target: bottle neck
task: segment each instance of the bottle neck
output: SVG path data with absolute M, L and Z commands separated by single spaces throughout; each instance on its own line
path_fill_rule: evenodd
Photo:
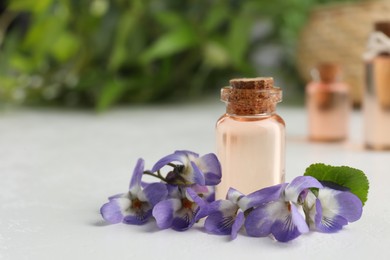
M 272 104 L 266 104 L 268 105 L 263 104 L 249 105 L 245 105 L 239 104 L 232 102 L 227 102 L 226 105 L 226 114 L 233 116 L 246 116 L 250 117 L 255 116 L 268 116 L 274 114 L 276 111 L 276 103 Z
M 372 33 L 369 39 L 367 49 L 363 56 L 366 61 L 370 61 L 374 59 L 377 56 L 385 56 L 390 55 L 390 37 L 386 34 L 380 31 L 377 31 Z
M 321 63 L 311 70 L 311 75 L 314 82 L 316 82 L 326 84 L 335 84 L 341 82 L 341 69 L 339 65 L 335 63 Z

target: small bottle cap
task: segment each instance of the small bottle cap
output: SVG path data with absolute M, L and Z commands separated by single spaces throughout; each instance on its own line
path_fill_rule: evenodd
M 378 31 L 383 33 L 389 37 L 390 37 L 390 21 L 379 21 L 381 22 L 376 22 L 375 25 L 375 31 Z
M 335 63 L 322 63 L 317 66 L 318 75 L 320 80 L 320 81 L 328 83 L 336 81 L 339 79 L 341 73 L 341 69 L 339 65 Z

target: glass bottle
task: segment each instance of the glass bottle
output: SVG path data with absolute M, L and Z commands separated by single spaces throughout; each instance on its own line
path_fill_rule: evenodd
M 365 144 L 367 148 L 377 150 L 390 150 L 390 21 L 386 22 L 379 22 L 375 24 L 375 30 L 370 37 L 368 49 L 365 55 L 366 62 L 365 67 L 366 83 L 363 107 L 363 112 L 365 132 Z
M 221 89 L 221 100 L 227 104 L 226 113 L 219 118 L 216 125 L 217 155 L 221 163 L 222 169 L 222 178 L 221 182 L 216 189 L 216 197 L 219 199 L 225 198 L 227 192 L 230 187 L 234 188 L 245 194 L 248 194 L 259 189 L 284 182 L 285 178 L 285 124 L 282 118 L 276 114 L 276 104 L 282 100 L 282 90 L 273 86 L 273 78 L 253 78 L 251 79 L 236 79 L 230 80 L 230 86 Z
M 306 88 L 306 105 L 308 116 L 308 129 L 309 139 L 313 141 L 321 141 L 325 142 L 342 141 L 346 139 L 348 135 L 349 126 L 350 103 L 348 91 L 348 85 L 341 81 L 341 69 L 337 64 L 331 63 L 321 63 L 312 71 L 313 81 L 308 84 Z

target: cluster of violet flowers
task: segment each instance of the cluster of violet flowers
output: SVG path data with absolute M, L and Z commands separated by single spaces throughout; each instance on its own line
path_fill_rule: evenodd
M 131 179 L 128 192 L 109 197 L 109 201 L 101 207 L 101 215 L 108 223 L 120 223 L 140 225 L 145 223 L 152 217 L 156 220 L 157 226 L 161 229 L 171 228 L 178 231 L 183 231 L 190 228 L 201 219 L 206 218 L 204 226 L 208 233 L 223 235 L 230 235 L 232 239 L 236 238 L 239 231 L 244 227 L 248 236 L 258 237 L 273 236 L 277 241 L 286 242 L 296 238 L 302 234 L 307 233 L 311 229 L 326 233 L 336 232 L 349 223 L 358 220 L 362 214 L 362 202 L 357 196 L 339 187 L 330 187 L 309 176 L 300 176 L 287 183 L 267 187 L 246 195 L 233 188 L 229 189 L 225 200 L 215 200 L 215 186 L 219 184 L 222 176 L 220 163 L 215 155 L 211 153 L 201 156 L 191 151 L 175 151 L 174 153 L 164 157 L 155 163 L 151 170 L 145 170 L 143 158 L 138 160 Z M 155 176 L 160 182 L 149 183 L 141 182 L 144 175 Z M 170 170 L 164 175 L 160 172 L 164 167 Z

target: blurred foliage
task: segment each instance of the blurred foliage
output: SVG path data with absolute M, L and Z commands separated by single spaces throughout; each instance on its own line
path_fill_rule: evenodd
M 225 85 L 230 77 L 241 76 L 251 77 L 263 72 L 251 58 L 256 50 L 265 46 L 280 46 L 279 61 L 273 65 L 276 74 L 292 82 L 298 82 L 294 64 L 294 48 L 299 30 L 304 23 L 310 9 L 316 5 L 339 0 L 246 0 L 90 0 L 12 0 L 6 4 L 0 18 L 0 101 L 9 101 L 31 104 L 56 104 L 70 106 L 92 106 L 101 110 L 118 103 L 128 103 L 185 100 L 194 98 Z

